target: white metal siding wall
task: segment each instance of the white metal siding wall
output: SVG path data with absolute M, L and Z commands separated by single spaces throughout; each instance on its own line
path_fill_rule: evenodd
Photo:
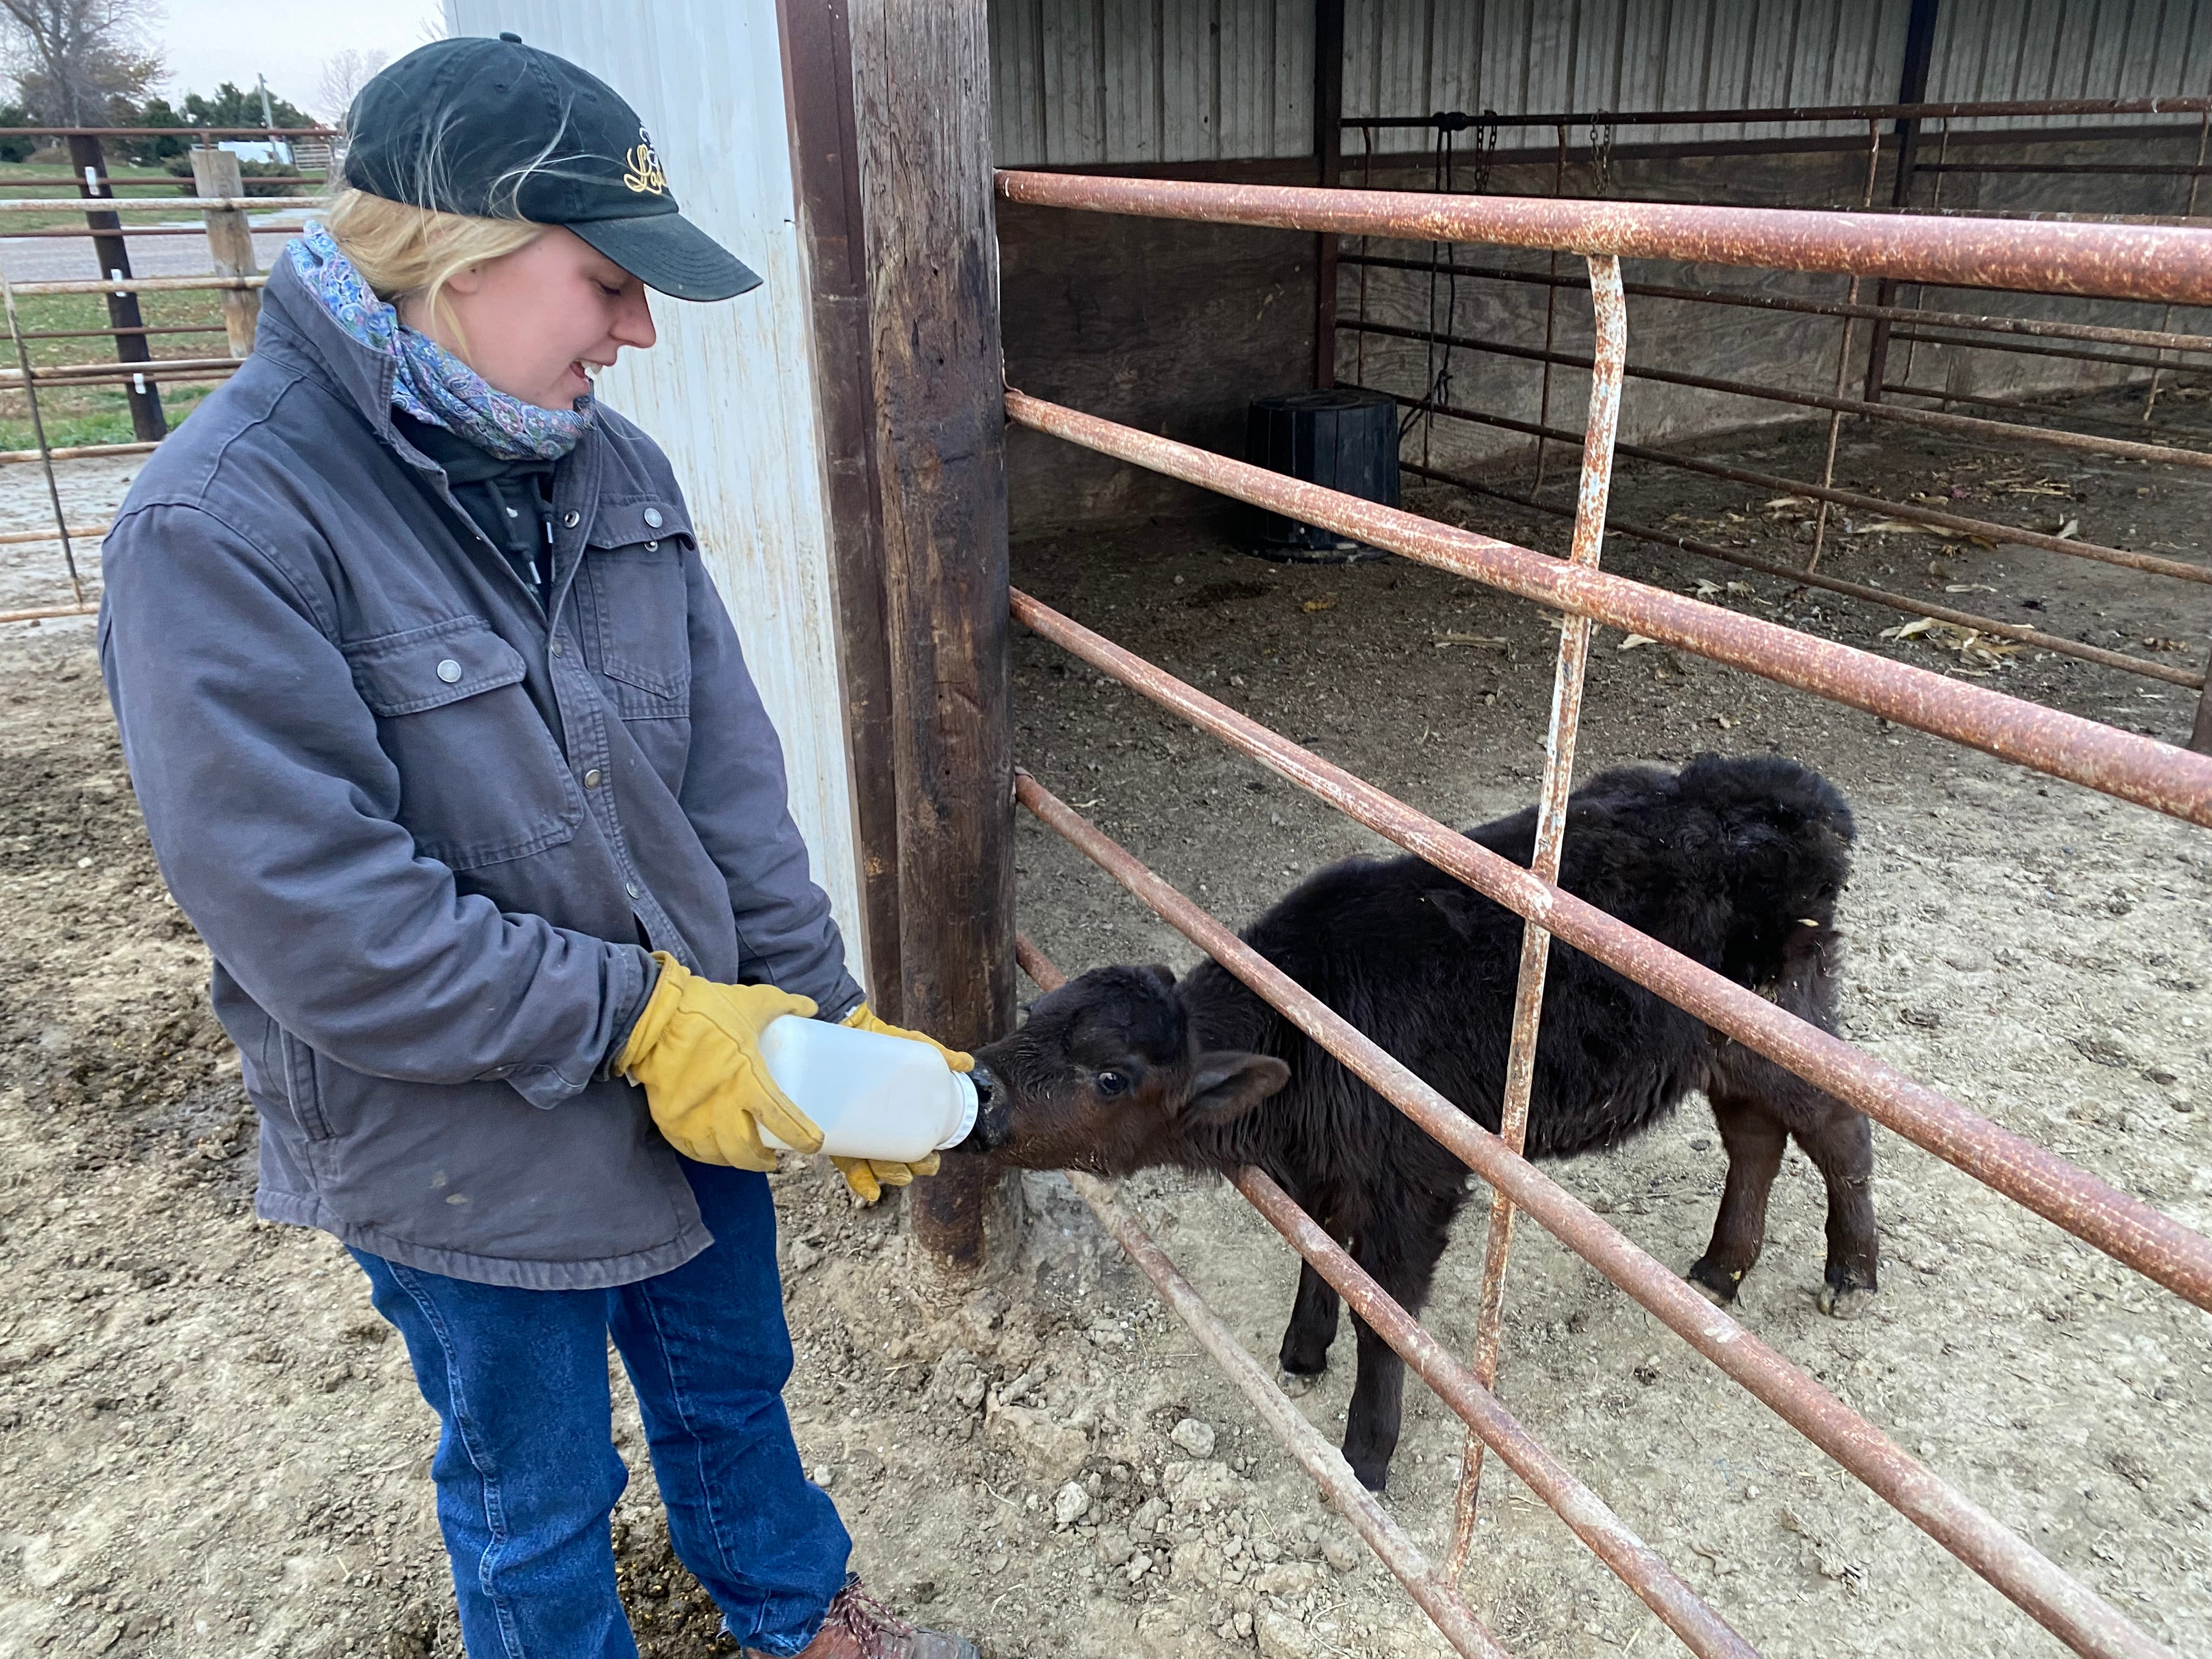
M 854 811 L 815 392 L 809 286 L 797 231 L 781 52 L 774 0 L 447 0 L 454 32 L 488 34 L 507 29 L 580 64 L 613 86 L 641 112 L 686 214 L 763 276 L 764 286 L 733 301 L 702 306 L 654 298 L 659 346 L 628 354 L 600 382 L 608 403 L 637 422 L 664 446 L 690 501 L 703 559 L 735 619 L 753 675 L 784 742 L 793 815 L 811 853 L 815 877 L 830 894 L 855 974 L 863 977 Z
M 1510 113 L 1890 102 L 1899 93 L 1911 0 L 1346 0 L 1346 114 L 1418 116 L 1441 110 Z M 993 64 L 1000 161 L 1007 165 L 1064 166 L 1297 156 L 1311 154 L 1312 0 L 992 0 Z M 1929 92 L 1935 100 L 2109 98 L 2212 94 L 2212 0 L 1942 0 Z M 1622 143 L 1770 136 L 1773 126 L 1690 123 L 1622 131 Z M 1384 151 L 1431 149 L 1431 135 L 1412 129 L 1377 136 Z M 1350 132 L 1346 153 L 1356 159 L 1363 139 Z M 1850 122 L 1826 130 L 1841 136 L 1863 130 Z

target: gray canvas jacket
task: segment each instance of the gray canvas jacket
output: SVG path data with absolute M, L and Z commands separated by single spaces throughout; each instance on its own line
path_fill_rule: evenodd
M 389 362 L 344 334 L 281 258 L 265 290 L 255 354 L 145 465 L 106 542 L 99 648 L 131 774 L 165 878 L 214 955 L 213 998 L 261 1118 L 258 1212 L 419 1268 L 486 1283 L 554 1290 L 621 1285 L 676 1267 L 710 1243 L 678 1158 L 651 1122 L 643 1092 L 605 1069 L 652 987 L 655 947 L 714 980 L 776 983 L 840 1018 L 861 1000 L 787 805 L 783 759 L 721 601 L 701 567 L 683 498 L 663 453 L 633 425 L 605 410 L 556 476 L 554 616 L 454 501 L 442 472 L 393 431 Z

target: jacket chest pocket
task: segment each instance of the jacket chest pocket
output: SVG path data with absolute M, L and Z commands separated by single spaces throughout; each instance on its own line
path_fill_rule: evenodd
M 398 820 L 411 833 L 422 854 L 460 872 L 526 856 L 573 839 L 584 811 L 583 798 L 556 742 L 523 685 L 526 668 L 520 654 L 477 617 L 461 617 L 344 646 L 356 689 L 377 719 L 380 744 L 400 775 Z
M 690 659 L 685 559 L 692 546 L 690 525 L 680 502 L 657 498 L 604 500 L 598 509 L 578 579 L 580 620 L 586 661 L 598 674 L 617 714 L 625 720 L 686 719 L 690 712 Z

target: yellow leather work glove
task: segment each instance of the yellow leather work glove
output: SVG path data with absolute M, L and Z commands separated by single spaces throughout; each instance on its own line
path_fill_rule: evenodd
M 616 1068 L 645 1087 L 653 1119 L 677 1152 L 696 1161 L 766 1172 L 775 1168 L 775 1155 L 759 1138 L 763 1126 L 794 1149 L 811 1152 L 822 1146 L 823 1133 L 777 1087 L 759 1052 L 760 1037 L 769 1022 L 787 1013 L 811 1017 L 817 1008 L 812 1000 L 768 986 L 726 985 L 694 975 L 665 951 L 655 951 L 659 979 L 618 1058 Z
M 890 1160 L 837 1158 L 832 1159 L 856 1197 L 865 1205 L 879 1201 L 882 1187 L 908 1185 L 915 1176 L 933 1176 L 940 1167 L 938 1154 L 933 1152 L 911 1164 Z M 896 1026 L 880 1019 L 864 1002 L 840 1022 L 845 1026 L 925 1043 L 938 1050 L 952 1070 L 964 1073 L 973 1069 L 973 1056 L 945 1047 L 920 1031 Z

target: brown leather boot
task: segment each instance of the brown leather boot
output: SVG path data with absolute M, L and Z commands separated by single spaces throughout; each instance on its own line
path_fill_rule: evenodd
M 797 1659 L 980 1659 L 977 1648 L 963 1637 L 918 1630 L 899 1620 L 866 1591 L 855 1577 L 834 1597 L 818 1632 Z M 769 1659 L 757 1650 L 745 1650 L 749 1659 Z

